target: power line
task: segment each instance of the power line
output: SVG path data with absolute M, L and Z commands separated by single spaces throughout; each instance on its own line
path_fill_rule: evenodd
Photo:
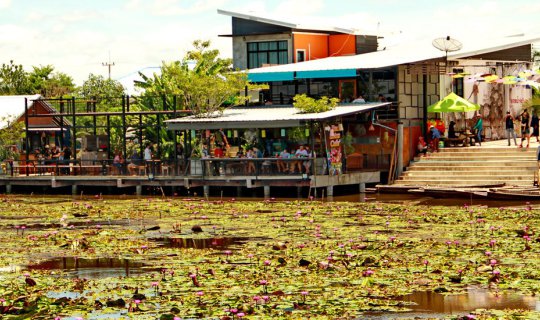
M 109 57 L 108 62 L 104 62 L 103 61 L 102 66 L 104 66 L 108 67 L 108 78 L 110 81 L 111 77 L 111 67 L 115 65 L 115 63 L 113 62 L 111 62 L 110 54 L 110 50 L 109 52 Z

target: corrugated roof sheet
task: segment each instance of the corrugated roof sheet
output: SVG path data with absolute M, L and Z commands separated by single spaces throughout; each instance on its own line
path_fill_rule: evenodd
M 297 63 L 258 68 L 249 70 L 248 75 L 263 74 L 268 74 L 276 72 L 300 72 L 320 70 L 374 69 L 436 59 L 444 58 L 446 53 L 437 49 L 431 45 L 432 40 L 424 40 L 388 47 L 384 50 L 368 53 L 350 56 L 342 56 L 325 58 Z M 448 60 L 459 59 L 477 55 L 516 47 L 540 41 L 540 34 L 534 35 L 524 35 L 491 39 L 481 38 L 477 37 L 470 39 L 457 39 L 462 42 L 463 46 L 461 50 L 448 53 Z
M 303 122 L 314 120 L 322 120 L 364 112 L 387 105 L 390 103 L 367 103 L 363 104 L 357 104 L 341 105 L 330 111 L 319 113 L 301 113 L 295 108 L 291 106 L 280 106 L 240 107 L 226 108 L 221 116 L 201 118 L 194 116 L 185 117 L 166 121 L 169 129 L 174 130 L 234 128 L 254 128 L 291 127 L 297 126 Z

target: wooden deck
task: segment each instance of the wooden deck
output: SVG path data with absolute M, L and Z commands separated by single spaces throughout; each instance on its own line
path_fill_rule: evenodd
M 224 175 L 220 176 L 184 175 L 160 175 L 150 177 L 146 175 L 142 176 L 112 175 L 55 175 L 51 173 L 10 176 L 8 175 L 0 176 L 0 186 L 4 186 L 7 193 L 11 192 L 13 186 L 24 186 L 30 189 L 34 187 L 42 187 L 52 188 L 71 187 L 72 193 L 76 194 L 79 186 L 91 187 L 136 188 L 136 193 L 140 194 L 143 187 L 177 187 L 189 189 L 203 187 L 206 194 L 210 187 L 237 187 L 250 189 L 257 188 L 265 188 L 265 195 L 270 193 L 270 187 L 326 188 L 328 196 L 332 192 L 332 188 L 336 186 L 353 185 L 365 186 L 366 183 L 380 183 L 380 171 L 363 171 L 343 174 L 338 176 L 318 175 L 287 175 L 283 174 L 267 175 Z

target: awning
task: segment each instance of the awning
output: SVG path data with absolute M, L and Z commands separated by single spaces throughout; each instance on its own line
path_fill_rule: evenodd
M 356 69 L 342 69 L 338 70 L 322 70 L 300 71 L 296 72 L 296 79 L 303 79 L 326 78 L 338 78 L 355 77 L 357 74 Z
M 248 80 L 252 82 L 262 82 L 283 81 L 290 81 L 294 80 L 294 72 L 270 72 L 266 73 L 258 73 L 248 74 Z
M 165 121 L 169 130 L 189 130 L 212 129 L 238 129 L 261 128 L 287 128 L 300 126 L 311 121 L 325 121 L 345 116 L 369 111 L 378 108 L 387 106 L 391 103 L 366 103 L 362 104 L 351 104 L 341 105 L 332 110 L 319 113 L 301 113 L 295 108 L 291 106 L 278 106 L 274 105 L 254 107 L 235 107 L 226 109 L 222 114 L 211 117 L 200 118 L 202 117 L 191 116 L 175 119 Z

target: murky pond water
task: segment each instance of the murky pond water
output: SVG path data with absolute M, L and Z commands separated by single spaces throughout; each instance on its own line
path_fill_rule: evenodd
M 126 277 L 156 270 L 154 269 L 148 269 L 144 263 L 132 261 L 128 259 L 108 258 L 83 259 L 72 257 L 64 257 L 62 258 L 57 258 L 45 261 L 41 263 L 27 266 L 29 270 L 57 270 L 62 271 L 75 278 L 97 279 L 111 277 Z
M 466 293 L 462 294 L 448 295 L 432 292 L 416 292 L 400 298 L 412 311 L 403 313 L 367 313 L 361 318 L 368 319 L 382 319 L 417 318 L 431 318 L 444 317 L 450 315 L 454 315 L 467 314 L 477 309 L 489 309 L 502 310 L 506 309 L 535 310 L 540 310 L 540 301 L 534 297 L 510 293 L 502 294 L 497 294 L 486 289 L 478 288 L 469 288 Z
M 188 238 L 172 237 L 170 238 L 157 238 L 152 240 L 156 241 L 164 247 L 175 248 L 182 248 L 205 249 L 213 248 L 216 249 L 227 249 L 233 247 L 237 247 L 242 245 L 250 241 L 255 241 L 268 240 L 264 238 L 246 237 L 223 237 L 201 238 Z

